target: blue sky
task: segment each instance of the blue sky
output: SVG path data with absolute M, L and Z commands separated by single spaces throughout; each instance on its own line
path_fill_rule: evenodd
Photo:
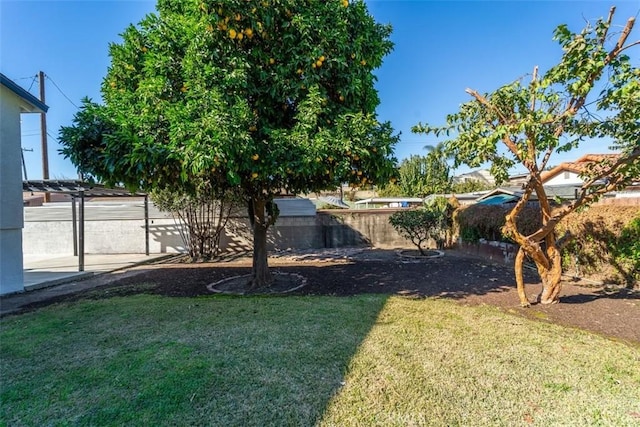
M 401 159 L 413 154 L 425 154 L 424 145 L 437 142 L 433 137 L 411 134 L 410 128 L 419 122 L 442 125 L 446 114 L 455 112 L 460 104 L 470 99 L 464 90 L 469 87 L 485 93 L 529 73 L 537 64 L 543 72 L 560 59 L 561 50 L 552 39 L 553 28 L 564 22 L 574 31 L 579 31 L 586 21 L 607 15 L 611 2 L 595 0 L 587 1 L 437 1 L 367 0 L 369 10 L 379 22 L 392 24 L 395 48 L 377 72 L 381 104 L 378 109 L 381 120 L 389 120 L 397 132 L 401 132 L 401 140 L 396 149 L 396 156 Z M 156 8 L 154 1 L 60 1 L 0 0 L 0 71 L 37 96 L 38 85 L 34 78 L 40 70 L 46 74 L 46 102 L 50 108 L 47 118 L 50 178 L 77 178 L 75 167 L 58 154 L 59 146 L 56 139 L 60 126 L 69 125 L 82 97 L 87 96 L 100 101 L 100 84 L 109 64 L 108 43 L 120 41 L 119 34 L 130 24 L 139 22 L 142 17 Z M 36 115 L 22 115 L 22 146 L 34 152 L 24 152 L 29 179 L 42 179 L 39 120 Z M 549 164 L 557 164 L 588 152 L 608 152 L 606 144 L 593 141 L 572 152 L 554 156 Z M 640 0 L 617 1 L 616 24 L 621 25 L 630 17 L 640 14 Z M 631 52 L 637 66 L 640 47 Z M 634 40 L 640 38 L 640 28 L 636 28 Z M 457 173 L 469 171 L 464 166 Z

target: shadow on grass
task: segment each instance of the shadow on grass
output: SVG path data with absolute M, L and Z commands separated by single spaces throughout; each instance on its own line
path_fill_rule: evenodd
M 0 334 L 0 355 L 3 361 L 3 381 L 0 388 L 3 404 L 0 413 L 0 425 L 39 425 L 65 423 L 72 419 L 79 425 L 228 425 L 256 426 L 313 425 L 320 419 L 331 399 L 341 389 L 350 362 L 376 322 L 387 300 L 386 295 L 367 295 L 349 298 L 305 297 L 263 297 L 162 298 L 146 295 L 134 295 L 127 297 L 106 298 L 50 307 L 32 314 L 5 319 Z

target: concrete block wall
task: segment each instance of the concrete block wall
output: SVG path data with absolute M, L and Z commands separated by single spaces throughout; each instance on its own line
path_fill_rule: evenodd
M 395 210 L 364 210 L 360 211 L 321 211 L 315 216 L 294 216 L 282 217 L 270 228 L 268 238 L 268 250 L 274 250 L 351 247 L 411 247 L 412 243 L 399 235 L 388 223 L 388 218 Z M 120 219 L 106 220 L 94 215 L 86 215 L 85 228 L 85 253 L 145 253 L 144 219 Z M 23 234 L 25 254 L 73 255 L 73 225 L 70 217 L 56 220 L 26 220 Z M 184 252 L 184 246 L 179 227 L 173 219 L 164 217 L 150 218 L 150 253 L 173 253 Z M 247 218 L 235 217 L 230 220 L 221 239 L 221 246 L 224 251 L 243 252 L 252 250 L 252 237 Z

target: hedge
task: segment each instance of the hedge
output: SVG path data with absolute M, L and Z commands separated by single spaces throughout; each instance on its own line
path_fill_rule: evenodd
M 595 205 L 578 212 L 574 212 L 562 220 L 557 229 L 560 236 L 566 230 L 570 230 L 574 237 L 563 251 L 563 268 L 566 274 L 595 280 L 624 285 L 630 287 L 639 287 L 640 279 L 640 209 L 636 206 Z M 455 216 L 460 237 L 463 241 L 476 242 L 480 239 L 511 242 L 502 235 L 501 229 L 505 223 L 505 216 L 511 208 L 494 205 L 476 205 L 462 207 Z M 526 206 L 517 220 L 519 229 L 528 234 L 536 230 L 540 225 L 540 213 L 536 205 Z

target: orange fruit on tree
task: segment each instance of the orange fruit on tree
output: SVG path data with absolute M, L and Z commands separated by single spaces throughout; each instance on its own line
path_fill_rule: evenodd
M 230 29 L 229 32 L 229 36 L 231 39 L 235 39 L 237 35 L 237 33 L 234 29 Z
M 269 60 L 269 64 L 273 65 L 275 63 L 275 59 L 274 58 L 270 58 Z
M 252 156 L 252 160 L 257 161 L 259 159 L 259 155 L 257 153 Z

